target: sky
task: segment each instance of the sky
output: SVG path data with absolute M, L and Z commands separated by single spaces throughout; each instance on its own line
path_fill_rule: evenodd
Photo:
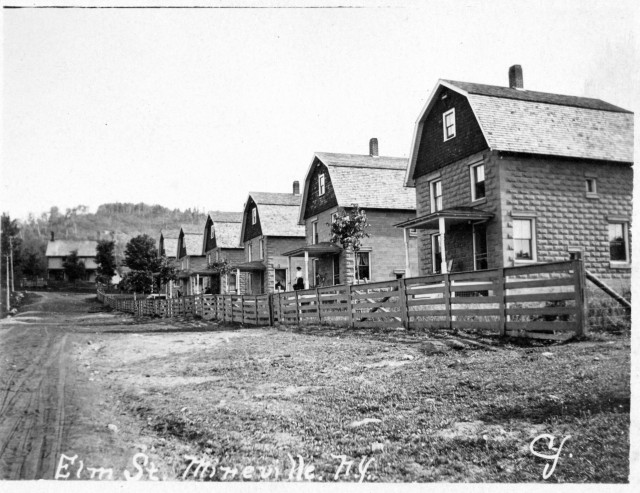
M 367 154 L 369 138 L 378 137 L 381 155 L 408 157 L 416 118 L 439 78 L 507 86 L 509 65 L 522 65 L 525 89 L 598 98 L 637 112 L 640 105 L 638 41 L 633 28 L 638 25 L 638 1 L 607 1 L 379 1 L 265 2 L 208 2 L 217 7 L 261 5 L 280 8 L 148 9 L 3 9 L 3 54 L 2 161 L 0 171 L 0 210 L 18 218 L 47 211 L 53 205 L 63 209 L 85 204 L 92 211 L 105 202 L 143 202 L 184 209 L 241 211 L 249 191 L 291 192 L 293 180 L 303 181 L 314 152 Z M 182 1 L 116 1 L 121 6 L 184 5 Z M 17 0 L 4 5 L 37 5 Z M 303 6 L 360 8 L 281 8 Z M 51 1 L 47 5 L 75 3 Z

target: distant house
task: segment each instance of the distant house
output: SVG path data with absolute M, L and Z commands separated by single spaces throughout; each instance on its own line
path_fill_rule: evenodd
M 368 155 L 325 153 L 315 153 L 305 178 L 303 195 L 298 220 L 305 227 L 306 243 L 297 248 L 287 251 L 284 255 L 295 259 L 304 258 L 305 287 L 351 284 L 357 281 L 380 281 L 400 278 L 417 272 L 417 240 L 414 232 L 407 232 L 406 236 L 393 225 L 415 217 L 415 191 L 404 186 L 407 159 L 378 156 L 378 139 L 371 139 Z M 340 245 L 330 243 L 330 226 L 339 210 L 351 210 L 354 203 L 366 212 L 370 237 L 363 239 L 361 248 L 355 258 L 353 253 L 344 251 Z
M 48 279 L 61 281 L 68 280 L 64 270 L 63 263 L 72 252 L 76 250 L 80 262 L 84 263 L 85 267 L 85 278 L 82 280 L 94 282 L 96 278 L 96 271 L 97 267 L 96 260 L 96 249 L 98 242 L 95 240 L 55 240 L 53 231 L 51 233 L 51 238 L 47 245 L 46 251 Z
M 179 270 L 179 262 L 177 261 L 178 241 L 180 229 L 175 230 L 161 230 L 158 245 L 158 257 L 166 257 L 170 265 L 172 265 Z M 161 287 L 161 291 L 168 295 L 173 294 L 173 288 L 174 282 L 170 281 L 169 285 L 164 285 Z
M 240 285 L 243 281 L 243 276 L 237 276 L 236 272 L 221 276 L 217 271 L 212 270 L 212 266 L 219 262 L 226 260 L 230 266 L 244 262 L 244 250 L 240 240 L 243 212 L 229 212 L 213 211 L 208 215 L 204 230 L 202 251 L 206 258 L 210 273 L 207 278 L 205 288 L 210 288 L 212 294 L 225 294 L 241 292 Z
M 176 252 L 176 258 L 178 270 L 178 278 L 180 289 L 183 295 L 190 295 L 202 293 L 204 290 L 204 277 L 208 274 L 206 257 L 202 255 L 203 227 L 195 225 L 183 225 L 180 230 L 178 237 Z
M 295 269 L 303 266 L 303 262 L 295 258 L 293 262 L 282 253 L 305 245 L 304 227 L 298 224 L 299 209 L 301 197 L 299 189 L 299 182 L 295 181 L 293 187 L 293 193 L 276 193 L 250 192 L 244 208 L 241 237 L 245 253 L 245 261 L 236 265 L 238 275 L 242 272 L 248 273 L 246 285 L 242 294 L 255 294 L 272 293 L 276 291 L 276 284 L 290 289 L 292 274 L 295 283 Z
M 405 184 L 417 190 L 417 217 L 398 226 L 419 229 L 420 274 L 478 270 L 565 260 L 573 253 L 581 253 L 589 271 L 621 289 L 629 289 L 631 273 L 631 233 L 633 165 L 633 113 L 600 100 L 524 90 L 521 66 L 510 67 L 508 87 L 442 80 L 438 81 L 417 121 Z

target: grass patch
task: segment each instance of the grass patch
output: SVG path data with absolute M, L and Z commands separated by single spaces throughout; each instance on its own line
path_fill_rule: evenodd
M 543 432 L 561 438 L 570 434 L 550 482 L 628 482 L 629 468 L 630 338 L 610 335 L 568 344 L 530 342 L 521 345 L 488 339 L 461 349 L 427 353 L 422 349 L 430 338 L 428 333 L 306 328 L 302 330 L 246 329 L 223 343 L 193 345 L 191 350 L 162 355 L 156 352 L 126 365 L 125 371 L 150 373 L 152 378 L 138 381 L 135 387 L 121 386 L 127 408 L 147 421 L 150 430 L 166 440 L 175 440 L 194 454 L 204 455 L 236 467 L 281 465 L 288 475 L 288 453 L 315 465 L 315 476 L 333 481 L 339 461 L 331 455 L 346 455 L 358 464 L 363 457 L 373 458 L 366 481 L 400 482 L 419 481 L 514 482 L 540 482 L 546 461 L 530 454 L 529 443 Z M 183 455 L 167 450 L 165 458 L 179 477 L 185 466 Z M 340 481 L 358 481 L 358 475 L 341 476 Z M 378 420 L 358 426 L 352 425 L 368 418 Z M 192 333 L 180 338 L 187 344 Z

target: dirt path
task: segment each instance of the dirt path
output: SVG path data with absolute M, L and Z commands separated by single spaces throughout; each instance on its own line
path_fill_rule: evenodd
M 33 304 L 24 307 L 24 311 L 11 319 L 5 319 L 0 322 L 0 479 L 53 479 L 60 454 L 69 448 L 68 436 L 76 416 L 84 412 L 87 404 L 78 399 L 77 393 L 83 386 L 78 380 L 75 362 L 71 358 L 71 341 L 75 333 L 90 329 L 99 329 L 100 323 L 94 319 L 90 325 L 86 323 L 89 306 L 87 300 L 92 296 L 58 293 L 44 293 Z M 101 318 L 106 321 L 116 316 Z

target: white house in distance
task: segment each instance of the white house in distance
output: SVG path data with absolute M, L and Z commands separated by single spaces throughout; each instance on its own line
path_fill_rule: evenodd
M 67 257 L 74 251 L 76 251 L 80 262 L 84 263 L 86 271 L 84 280 L 92 282 L 96 280 L 96 272 L 97 268 L 96 259 L 96 254 L 97 240 L 55 240 L 54 232 L 51 232 L 51 238 L 47 245 L 45 256 L 47 260 L 47 278 L 51 280 L 66 281 L 67 279 L 64 269 L 63 264 Z

